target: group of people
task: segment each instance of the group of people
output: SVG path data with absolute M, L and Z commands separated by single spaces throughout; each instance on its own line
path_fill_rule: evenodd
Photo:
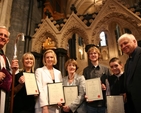
M 65 67 L 68 75 L 62 78 L 62 75 L 60 71 L 53 67 L 57 62 L 57 57 L 54 51 L 49 49 L 43 55 L 43 62 L 44 66 L 35 70 L 35 59 L 33 53 L 25 53 L 22 58 L 23 69 L 19 70 L 18 60 L 13 59 L 11 65 L 8 60 L 3 53 L 2 49 L 9 41 L 9 37 L 10 33 L 8 31 L 5 26 L 0 26 L 0 69 L 5 68 L 10 74 L 13 70 L 15 73 L 14 96 L 13 113 L 106 113 L 106 95 L 122 95 L 125 103 L 125 113 L 141 113 L 140 105 L 141 97 L 141 87 L 140 89 L 141 81 L 141 68 L 140 70 L 141 64 L 141 48 L 137 46 L 137 41 L 132 34 L 123 34 L 118 40 L 119 45 L 121 49 L 125 54 L 129 55 L 129 57 L 124 67 L 119 58 L 115 57 L 110 59 L 109 63 L 110 71 L 108 67 L 107 67 L 99 63 L 100 56 L 100 50 L 94 46 L 89 48 L 87 52 L 89 60 L 89 65 L 85 68 L 82 75 L 77 74 L 76 71 L 78 67 L 76 60 L 70 59 L 65 63 Z M 60 102 L 59 102 L 54 105 L 49 105 L 48 100 L 48 96 L 47 83 L 56 83 L 58 82 L 62 82 L 63 86 L 78 86 L 78 96 L 70 105 L 66 105 Z M 89 79 L 93 79 L 94 78 L 100 78 L 101 82 L 101 88 L 103 96 L 103 100 L 87 101 L 87 98 L 85 85 L 85 81 Z M 31 73 L 35 73 L 35 77 L 37 82 L 39 93 L 38 95 L 26 95 L 25 79 L 23 74 L 24 72 Z M 0 113 L 7 113 L 5 107 L 8 103 L 7 98 L 7 92 L 1 89 L 0 90 Z M 4 72 L 0 72 L 0 83 L 2 83 L 6 76 Z

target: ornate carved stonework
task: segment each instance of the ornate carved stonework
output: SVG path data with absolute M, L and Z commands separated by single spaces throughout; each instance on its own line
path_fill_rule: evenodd
M 43 44 L 43 48 L 44 50 L 49 49 L 55 49 L 56 47 L 55 46 L 55 42 L 53 41 L 52 40 L 50 37 L 48 37 Z
M 43 42 L 44 44 L 46 40 L 49 36 L 55 43 L 56 48 L 62 48 L 66 50 L 67 50 L 68 41 L 72 36 L 74 34 L 79 34 L 77 35 L 84 39 L 84 41 L 85 45 L 90 44 L 92 44 L 99 45 L 100 39 L 99 35 L 103 30 L 107 35 L 107 43 L 109 44 L 107 48 L 102 50 L 102 52 L 108 56 L 102 58 L 106 59 L 105 60 L 110 58 L 114 56 L 118 57 L 118 53 L 113 51 L 119 51 L 117 45 L 117 43 L 115 33 L 116 25 L 119 25 L 123 32 L 125 28 L 126 28 L 130 30 L 135 36 L 138 40 L 140 40 L 141 32 L 141 18 L 139 17 L 129 9 L 116 0 L 106 0 L 101 9 L 95 16 L 94 19 L 91 19 L 91 23 L 88 27 L 83 20 L 82 16 L 76 15 L 78 14 L 73 13 L 65 19 L 64 18 L 65 22 L 61 27 L 63 27 L 59 30 L 55 25 L 55 21 L 50 18 L 46 17 L 42 22 L 36 32 L 33 36 L 32 43 L 32 51 L 34 52 L 41 53 Z

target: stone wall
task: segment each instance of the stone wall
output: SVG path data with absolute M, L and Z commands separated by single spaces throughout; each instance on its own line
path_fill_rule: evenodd
M 25 35 L 26 36 L 31 37 L 34 33 L 35 28 L 37 27 L 36 25 L 41 22 L 42 16 L 42 9 L 40 8 L 38 8 L 38 4 L 37 0 L 13 0 L 11 11 L 10 26 L 9 30 L 11 34 L 10 37 L 10 41 L 7 45 L 6 50 L 6 54 L 10 60 L 11 61 L 13 57 L 14 51 L 14 46 L 16 38 L 19 33 L 24 33 Z M 19 62 L 21 62 L 21 58 L 24 52 L 25 52 L 24 49 L 25 42 L 22 42 L 20 38 L 17 44 L 18 51 L 17 56 L 18 56 Z M 21 63 L 20 64 L 20 68 L 21 67 Z

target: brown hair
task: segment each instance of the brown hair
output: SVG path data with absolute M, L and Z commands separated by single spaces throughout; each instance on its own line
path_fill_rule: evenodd
M 71 63 L 76 66 L 76 71 L 78 68 L 78 66 L 76 60 L 72 59 L 70 59 L 66 61 L 65 66 L 66 71 L 67 70 L 67 66 Z
M 87 53 L 89 57 L 91 51 L 96 51 L 97 54 L 98 52 L 98 57 L 101 58 L 100 50 L 96 47 L 94 46 L 89 48 Z
M 114 57 L 110 59 L 109 64 L 112 62 L 113 62 L 117 61 L 121 66 L 122 62 L 118 59 L 120 58 Z

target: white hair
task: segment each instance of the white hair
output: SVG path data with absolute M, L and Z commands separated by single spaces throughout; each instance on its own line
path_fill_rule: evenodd
M 122 35 L 121 35 L 118 40 L 118 44 L 120 41 L 120 40 L 125 39 L 125 38 L 130 40 L 134 40 L 137 41 L 135 37 L 134 36 L 134 35 L 126 33 Z
M 0 26 L 0 29 L 4 29 L 8 31 L 8 38 L 10 35 L 10 33 L 6 27 L 7 26 Z

